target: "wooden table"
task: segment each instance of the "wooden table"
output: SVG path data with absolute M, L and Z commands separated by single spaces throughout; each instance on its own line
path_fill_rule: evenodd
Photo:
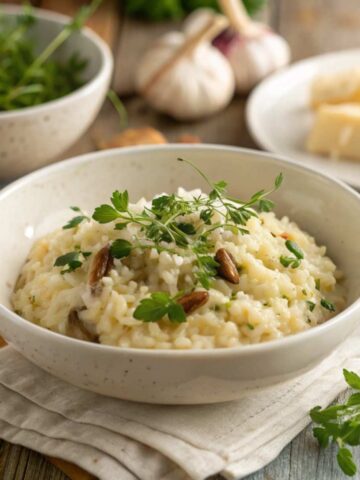
M 294 60 L 332 50 L 360 46 L 360 4 L 358 0 L 270 0 L 270 5 L 264 13 L 271 25 L 287 38 L 291 46 Z M 178 123 L 155 113 L 147 107 L 140 98 L 130 97 L 125 100 L 131 126 L 151 125 L 162 130 L 170 141 L 183 133 L 190 132 L 199 136 L 206 142 L 237 145 L 256 148 L 246 128 L 244 117 L 244 110 L 246 99 L 237 97 L 225 111 L 209 119 L 189 125 Z M 314 440 L 309 426 L 285 448 L 276 460 L 259 472 L 250 476 L 247 480 L 339 480 L 345 478 L 339 471 L 335 458 L 335 449 L 320 450 Z M 74 480 L 89 480 L 93 477 L 70 465 L 53 459 L 49 460 L 37 453 L 24 448 L 0 441 L 0 480 L 64 480 L 70 478 Z M 93 150 L 98 139 L 110 136 L 118 131 L 118 118 L 112 107 L 106 103 L 100 114 L 88 133 L 66 154 L 63 158 Z M 137 55 L 128 53 L 128 48 L 140 49 L 139 40 L 142 34 L 137 23 L 124 19 L 120 22 L 122 34 L 119 42 L 115 41 L 116 56 L 122 62 Z M 94 25 L 109 42 L 117 38 L 117 28 L 103 21 Z M 116 85 L 124 91 L 128 88 L 129 79 L 125 78 L 127 85 L 123 85 L 121 69 L 118 62 Z M 101 14 L 116 11 L 116 0 L 108 0 Z M 60 8 L 66 12 L 71 11 L 71 0 L 63 0 Z M 56 4 L 55 0 L 44 0 L 43 4 L 51 8 Z M 355 459 L 360 463 L 360 449 L 355 452 Z M 165 26 L 158 26 L 159 31 Z

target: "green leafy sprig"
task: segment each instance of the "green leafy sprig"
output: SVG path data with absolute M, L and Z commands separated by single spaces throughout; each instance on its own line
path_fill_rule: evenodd
M 167 316 L 171 323 L 182 323 L 186 321 L 186 315 L 182 306 L 177 302 L 177 298 L 182 294 L 178 294 L 174 297 L 171 297 L 168 293 L 162 292 L 156 292 L 151 294 L 150 298 L 142 299 L 134 312 L 134 318 L 146 322 L 155 322 Z
M 93 219 L 100 223 L 109 223 L 115 221 L 115 230 L 122 230 L 132 223 L 140 226 L 145 238 L 145 242 L 138 241 L 114 244 L 112 250 L 115 258 L 121 258 L 130 254 L 132 250 L 137 248 L 144 249 L 154 248 L 160 251 L 167 251 L 174 253 L 173 244 L 180 248 L 180 255 L 194 255 L 196 260 L 196 278 L 205 289 L 210 289 L 212 278 L 216 276 L 218 264 L 210 253 L 213 247 L 211 240 L 211 233 L 218 229 L 223 228 L 235 233 L 248 234 L 246 223 L 253 216 L 257 216 L 256 209 L 263 211 L 269 211 L 275 205 L 266 197 L 279 188 L 283 180 L 282 173 L 275 180 L 274 188 L 269 191 L 262 190 L 254 194 L 248 201 L 244 202 L 227 194 L 227 183 L 223 181 L 212 183 L 208 178 L 197 166 L 186 160 L 177 159 L 190 165 L 206 182 L 210 188 L 209 196 L 201 196 L 185 199 L 174 194 L 168 195 L 162 195 L 153 199 L 150 207 L 145 207 L 141 213 L 133 213 L 129 207 L 129 196 L 128 191 L 114 191 L 111 198 L 111 204 L 103 204 L 96 208 L 93 215 Z M 184 221 L 183 217 L 195 212 L 200 212 L 200 222 L 193 223 Z M 222 220 L 213 222 L 215 214 L 221 215 Z
M 61 274 L 69 273 L 74 271 L 80 267 L 81 267 L 86 258 L 91 255 L 91 252 L 83 252 L 80 250 L 76 250 L 71 252 L 70 252 L 58 257 L 55 261 L 54 266 L 61 267 L 66 267 L 65 269 L 61 270 Z
M 74 228 L 84 221 L 90 221 L 90 218 L 82 212 L 82 211 L 79 207 L 73 206 L 71 207 L 70 207 L 73 211 L 78 213 L 81 215 L 77 215 L 67 222 L 62 228 L 65 229 L 70 229 Z
M 318 405 L 310 411 L 311 418 L 317 425 L 313 430 L 314 435 L 317 439 L 321 447 L 325 448 L 334 442 L 338 446 L 337 459 L 339 466 L 344 473 L 349 476 L 354 476 L 357 471 L 357 467 L 353 459 L 352 452 L 348 447 L 352 447 L 360 445 L 360 377 L 354 372 L 343 369 L 343 375 L 348 386 L 356 390 L 347 400 L 344 404 L 333 405 L 323 409 Z
M 114 90 L 110 89 L 107 93 L 107 97 L 110 101 L 115 109 L 118 115 L 119 119 L 119 123 L 120 131 L 128 126 L 128 114 L 126 109 L 123 103 L 120 99 L 119 97 Z

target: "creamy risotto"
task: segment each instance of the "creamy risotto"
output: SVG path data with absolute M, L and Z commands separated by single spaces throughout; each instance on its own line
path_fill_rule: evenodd
M 176 195 L 162 195 L 147 203 L 144 198 L 135 204 L 129 203 L 127 192 L 114 192 L 111 205 L 101 205 L 91 218 L 73 206 L 76 215 L 63 227 L 36 241 L 20 274 L 12 299 L 14 309 L 26 319 L 50 330 L 85 340 L 123 347 L 159 349 L 202 349 L 231 347 L 268 341 L 304 331 L 324 322 L 344 307 L 344 292 L 337 282 L 340 275 L 331 259 L 326 256 L 326 247 L 317 245 L 314 239 L 286 217 L 279 219 L 271 212 L 272 202 L 265 199 L 266 193 L 259 192 L 258 198 L 247 206 L 227 196 L 224 183 L 218 182 L 209 197 L 199 191 L 186 192 L 180 188 Z

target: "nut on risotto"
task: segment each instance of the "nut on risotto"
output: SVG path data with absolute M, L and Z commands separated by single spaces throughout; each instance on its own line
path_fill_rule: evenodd
M 225 182 L 212 183 L 200 172 L 212 188 L 208 196 L 199 190 L 188 192 L 180 188 L 176 194 L 162 194 L 149 202 L 143 199 L 131 204 L 127 192 L 114 192 L 110 203 L 99 206 L 91 218 L 77 207 L 72 207 L 76 214 L 65 226 L 36 241 L 20 274 L 12 299 L 14 310 L 28 320 L 48 329 L 83 340 L 122 347 L 158 349 L 204 349 L 232 347 L 269 341 L 304 331 L 322 323 L 345 307 L 344 289 L 338 282 L 341 276 L 332 260 L 326 256 L 326 247 L 317 245 L 314 239 L 286 217 L 278 219 L 272 211 L 273 203 L 267 198 L 270 192 L 259 191 L 246 203 L 228 195 Z M 281 175 L 276 179 L 274 190 L 278 188 L 282 179 Z

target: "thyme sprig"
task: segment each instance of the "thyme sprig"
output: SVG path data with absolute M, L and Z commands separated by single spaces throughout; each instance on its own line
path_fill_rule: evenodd
M 249 200 L 243 201 L 229 195 L 227 191 L 227 184 L 224 180 L 212 183 L 206 175 L 195 165 L 189 161 L 179 158 L 178 160 L 189 165 L 203 178 L 210 188 L 210 192 L 208 196 L 201 195 L 186 199 L 174 194 L 165 194 L 153 199 L 150 207 L 145 207 L 141 213 L 133 212 L 129 206 L 129 195 L 127 190 L 121 192 L 116 190 L 111 197 L 111 204 L 103 204 L 96 208 L 93 215 L 93 219 L 100 223 L 109 223 L 115 221 L 115 230 L 122 230 L 130 224 L 138 224 L 145 238 L 143 242 L 136 241 L 119 244 L 113 243 L 112 251 L 115 258 L 121 258 L 130 254 L 132 250 L 137 248 L 144 249 L 154 248 L 159 251 L 169 251 L 174 253 L 173 245 L 178 246 L 177 253 L 181 255 L 194 255 L 196 269 L 195 274 L 198 281 L 204 288 L 210 289 L 212 278 L 216 276 L 218 264 L 210 253 L 213 247 L 210 235 L 217 229 L 229 230 L 235 234 L 249 234 L 246 225 L 250 218 L 258 215 L 257 211 L 270 211 L 274 205 L 267 197 L 281 186 L 283 178 L 282 173 L 276 177 L 273 189 L 267 191 L 261 190 L 252 195 Z M 183 220 L 188 216 L 199 211 L 199 218 L 194 221 Z M 214 222 L 216 215 L 222 218 Z

